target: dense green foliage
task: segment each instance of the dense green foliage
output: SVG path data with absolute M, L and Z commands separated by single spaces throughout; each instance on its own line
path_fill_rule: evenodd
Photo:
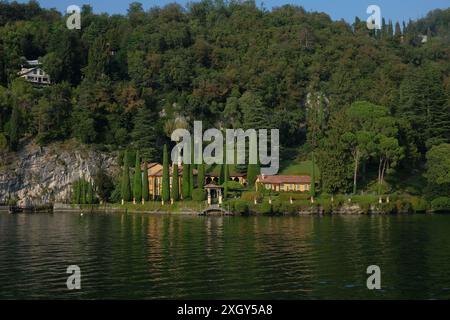
M 183 8 L 176 4 L 144 11 L 139 3 L 131 4 L 127 15 L 94 14 L 90 6 L 82 6 L 82 30 L 67 30 L 63 16 L 54 10 L 41 9 L 35 1 L 25 4 L 0 2 L 0 138 L 10 151 L 19 150 L 22 137 L 35 137 L 39 144 L 74 138 L 84 143 L 97 145 L 106 150 L 138 149 L 143 159 L 152 162 L 161 161 L 162 145 L 169 144 L 169 135 L 175 127 L 192 128 L 193 120 L 203 120 L 204 127 L 233 128 L 279 128 L 282 149 L 293 148 L 303 151 L 305 160 L 313 150 L 321 173 L 318 192 L 341 193 L 364 191 L 389 192 L 403 174 L 422 174 L 427 159 L 432 162 L 428 167 L 428 192 L 432 197 L 443 196 L 435 191 L 439 179 L 430 168 L 438 168 L 440 160 L 429 153 L 439 145 L 450 143 L 450 9 L 432 11 L 423 19 L 395 25 L 385 22 L 379 32 L 368 31 L 364 21 L 357 19 L 351 24 L 341 21 L 333 21 L 326 14 L 306 12 L 303 8 L 289 5 L 269 10 L 261 9 L 253 2 L 203 0 Z M 40 59 L 53 82 L 51 86 L 37 88 L 16 77 L 25 59 Z M 131 196 L 128 166 L 133 163 L 125 159 L 120 190 L 122 199 L 129 201 Z M 183 165 L 183 198 L 189 198 L 194 185 L 190 166 Z M 239 171 L 247 171 L 247 166 L 236 166 Z M 421 35 L 427 35 L 427 41 L 423 43 Z

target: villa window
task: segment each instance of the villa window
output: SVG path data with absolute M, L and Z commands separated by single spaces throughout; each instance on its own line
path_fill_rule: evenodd
M 272 189 L 271 188 L 271 185 L 269 184 L 265 184 L 265 188 L 268 190 Z

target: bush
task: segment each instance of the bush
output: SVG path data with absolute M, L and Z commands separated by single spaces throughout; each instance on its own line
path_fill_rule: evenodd
M 253 202 L 255 198 L 258 202 L 262 200 L 263 197 L 261 193 L 260 192 L 250 191 L 246 191 L 248 192 L 243 192 L 241 196 L 241 199 L 249 202 Z
M 413 209 L 411 203 L 406 199 L 399 199 L 395 202 L 396 204 L 396 208 L 397 212 L 402 213 L 409 213 L 413 211 Z
M 431 201 L 431 208 L 436 211 L 450 211 L 450 198 L 448 197 L 438 197 Z
M 254 207 L 255 212 L 259 214 L 271 214 L 272 212 L 272 206 L 268 202 L 264 202 L 260 204 L 258 204 L 255 206 Z
M 292 197 L 292 200 L 310 200 L 310 195 L 307 193 L 303 193 L 287 192 L 283 192 L 285 193 L 280 193 L 280 200 L 285 201 L 289 201 Z
M 272 212 L 276 214 L 281 214 L 283 213 L 282 202 L 278 200 L 273 200 L 272 203 Z
M 239 200 L 234 202 L 234 210 L 239 213 L 242 214 L 247 214 L 248 212 L 248 206 L 247 202 L 242 200 Z
M 224 183 L 223 182 L 222 186 L 225 187 L 225 183 L 227 185 L 229 190 L 242 190 L 244 188 L 239 182 L 233 181 L 229 181 Z
M 197 201 L 202 201 L 206 200 L 206 191 L 201 188 L 197 188 L 192 191 L 192 200 Z
M 286 213 L 292 215 L 296 214 L 299 210 L 299 206 L 295 204 L 290 204 L 290 202 L 284 202 L 282 206 L 283 213 Z
M 411 197 L 410 201 L 414 212 L 424 212 L 427 210 L 428 204 L 426 200 L 420 197 Z

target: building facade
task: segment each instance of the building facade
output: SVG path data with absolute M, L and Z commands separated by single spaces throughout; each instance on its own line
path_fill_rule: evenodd
M 263 188 L 266 190 L 270 190 L 276 192 L 309 192 L 311 187 L 311 180 L 310 176 L 286 175 L 276 175 L 270 176 L 258 175 L 256 181 L 256 190 L 258 191 L 259 188 Z

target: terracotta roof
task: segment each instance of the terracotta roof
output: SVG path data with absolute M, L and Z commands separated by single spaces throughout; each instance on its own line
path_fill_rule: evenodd
M 311 183 L 311 179 L 310 176 L 285 175 L 262 176 L 261 175 L 257 177 L 259 182 L 265 184 L 276 184 L 289 183 L 296 184 L 307 183 Z
M 234 173 L 229 173 L 229 176 L 232 177 L 246 177 L 246 174 L 245 173 L 241 173 L 233 172 Z M 219 175 L 218 173 L 214 172 L 208 172 L 210 173 L 205 173 L 205 176 L 208 177 L 218 177 Z
M 149 176 L 161 176 L 163 175 L 163 171 L 162 169 L 152 174 L 149 171 Z M 181 166 L 179 167 L 178 168 L 178 172 L 179 176 L 182 176 L 183 174 L 183 170 Z M 172 176 L 173 172 L 173 170 L 171 166 L 169 169 L 169 175 Z M 197 175 L 198 172 L 197 169 L 193 169 L 193 175 Z

